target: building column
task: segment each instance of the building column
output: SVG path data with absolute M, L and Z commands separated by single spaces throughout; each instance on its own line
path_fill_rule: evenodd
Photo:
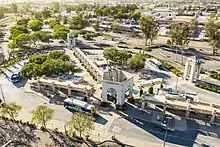
M 166 100 L 163 106 L 163 115 L 166 115 L 167 101 Z
M 190 114 L 190 110 L 191 108 L 188 104 L 186 112 L 185 119 L 188 119 Z
M 216 114 L 216 110 L 213 110 L 212 115 L 210 120 L 210 124 L 213 124 L 215 120 Z
M 71 96 L 71 88 L 69 84 L 68 87 L 68 96 Z
M 55 83 L 53 81 L 52 84 L 52 89 L 54 93 L 56 91 L 55 87 Z
M 145 109 L 145 103 L 143 99 L 142 101 L 141 110 L 144 111 Z
M 191 68 L 190 77 L 190 81 L 193 82 L 195 76 L 196 66 L 195 62 L 191 63 L 193 64 Z
M 188 75 L 188 72 L 189 68 L 188 70 L 189 66 L 189 60 L 188 59 L 185 66 L 184 77 L 185 81 L 186 80 Z
M 198 64 L 197 67 L 197 71 L 196 80 L 198 80 L 200 76 L 201 64 Z
M 41 87 L 40 82 L 38 79 L 37 84 L 38 90 L 41 91 Z

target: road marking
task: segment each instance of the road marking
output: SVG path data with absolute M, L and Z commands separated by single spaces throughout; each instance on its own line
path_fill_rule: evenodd
M 114 126 L 112 130 L 114 133 L 120 133 L 121 132 L 121 128 L 117 126 Z
M 107 127 L 105 131 L 106 134 L 108 130 L 115 119 L 116 118 L 113 118 Z

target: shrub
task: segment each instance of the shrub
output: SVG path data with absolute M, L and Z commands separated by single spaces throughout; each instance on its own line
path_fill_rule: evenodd
M 200 84 L 196 84 L 197 87 L 210 91 L 217 93 L 219 93 L 220 95 L 220 89 L 216 86 L 202 83 L 198 83 Z
M 46 131 L 46 128 L 43 126 L 42 127 L 41 125 L 40 130 L 44 132 Z
M 56 128 L 55 127 L 54 132 L 58 132 L 58 128 Z
M 144 51 L 152 51 L 152 48 L 148 46 L 146 46 L 141 49 Z
M 110 106 L 110 103 L 108 102 L 101 102 L 100 105 L 102 107 L 106 107 Z
M 210 77 L 220 81 L 220 73 L 215 73 L 217 74 L 211 74 Z
M 219 72 L 215 71 L 208 71 L 212 74 L 217 74 Z
M 148 88 L 148 92 L 149 94 L 153 94 L 153 87 L 152 86 Z
M 167 39 L 167 44 L 169 45 L 173 44 L 172 43 L 170 39 Z
M 86 135 L 86 140 L 89 140 L 90 135 Z
M 122 105 L 118 104 L 116 104 L 116 109 L 119 110 L 123 110 L 123 109 Z

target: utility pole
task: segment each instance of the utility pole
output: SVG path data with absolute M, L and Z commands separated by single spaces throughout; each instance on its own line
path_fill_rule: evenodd
M 166 141 L 167 135 L 168 130 L 169 122 L 171 118 L 168 117 L 167 125 L 166 126 L 166 130 L 165 134 L 163 147 L 167 146 L 166 145 Z

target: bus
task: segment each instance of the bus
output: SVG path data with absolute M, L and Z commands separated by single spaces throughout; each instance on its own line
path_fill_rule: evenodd
M 11 78 L 10 78 L 12 83 L 18 83 L 20 81 L 21 77 L 20 72 L 16 72 L 12 74 Z
M 85 113 L 87 113 L 93 115 L 96 113 L 96 109 L 94 105 L 89 104 L 86 102 L 80 100 L 67 98 L 67 99 L 64 100 L 64 107 L 70 111 L 80 111 L 76 108 L 78 107 L 82 109 L 80 110 Z
M 158 69 L 162 70 L 163 68 L 162 64 L 156 59 L 149 59 L 150 64 L 152 64 L 152 65 L 157 67 Z

